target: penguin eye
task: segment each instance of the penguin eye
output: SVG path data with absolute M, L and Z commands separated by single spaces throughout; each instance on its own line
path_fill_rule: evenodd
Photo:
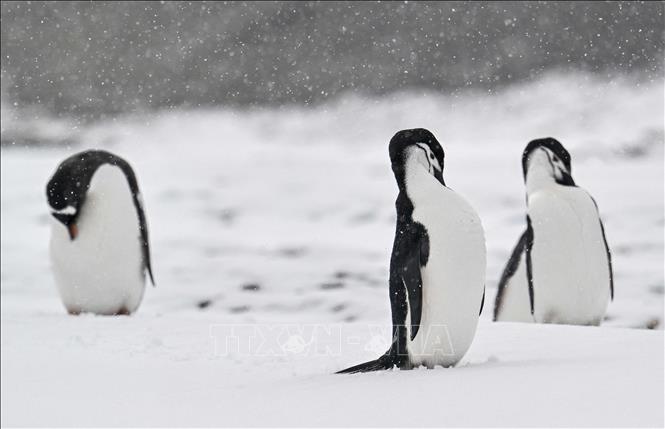
M 434 156 L 431 152 L 429 155 L 430 159 L 434 160 Z

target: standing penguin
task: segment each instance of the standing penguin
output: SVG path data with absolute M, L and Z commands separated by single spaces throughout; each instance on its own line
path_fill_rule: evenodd
M 500 280 L 494 308 L 494 320 L 587 325 L 599 325 L 604 317 L 608 303 L 614 294 L 611 256 L 596 203 L 586 191 L 575 184 L 571 174 L 571 158 L 567 150 L 553 137 L 530 141 L 523 153 L 522 164 L 527 196 L 527 227 L 516 245 Z
M 55 281 L 65 307 L 70 314 L 85 312 L 106 315 L 131 314 L 138 308 L 143 296 L 146 270 L 154 286 L 151 265 L 147 225 L 137 181 L 133 170 L 125 160 L 108 152 L 99 150 L 88 150 L 64 159 L 46 186 L 47 199 L 54 218 L 51 235 L 50 252 Z
M 408 369 L 424 365 L 429 368 L 439 365 L 446 367 L 456 365 L 467 351 L 473 340 L 484 298 L 486 259 L 484 232 L 478 215 L 468 203 L 445 185 L 443 178 L 444 151 L 434 136 L 424 128 L 399 131 L 390 141 L 389 150 L 392 167 L 399 189 L 396 205 L 397 215 L 396 233 L 391 257 L 389 286 L 392 315 L 392 343 L 388 351 L 376 360 L 345 369 L 339 373 L 354 373 L 394 368 Z

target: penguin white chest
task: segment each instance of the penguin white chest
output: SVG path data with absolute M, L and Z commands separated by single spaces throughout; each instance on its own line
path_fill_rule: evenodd
M 604 316 L 610 298 L 610 279 L 608 258 L 598 213 L 594 203 L 586 192 L 579 188 L 554 185 L 529 195 L 528 210 L 534 234 L 534 242 L 531 255 L 534 289 L 534 316 L 537 321 L 546 323 L 599 324 Z
M 432 367 L 436 365 L 452 366 L 462 358 L 470 346 L 475 335 L 485 283 L 486 255 L 484 232 L 478 215 L 466 201 L 453 191 L 441 185 L 431 175 L 420 177 L 411 177 L 407 190 L 414 204 L 413 220 L 423 225 L 426 229 L 429 241 L 429 255 L 427 263 L 421 270 L 423 286 L 421 324 L 416 337 L 407 343 L 411 364 Z
M 133 313 L 140 303 L 143 295 L 145 281 L 143 257 L 141 248 L 139 222 L 131 191 L 125 176 L 119 168 L 111 165 L 102 165 L 93 175 L 87 195 L 77 220 L 78 236 L 71 241 L 65 226 L 53 219 L 50 247 L 50 252 L 54 276 L 62 301 L 70 313 L 89 312 L 100 314 Z

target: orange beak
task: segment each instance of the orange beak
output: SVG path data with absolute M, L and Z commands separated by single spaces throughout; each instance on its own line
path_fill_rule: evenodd
M 78 228 L 76 224 L 74 223 L 72 223 L 68 225 L 68 231 L 70 236 L 70 240 L 74 241 L 73 240 L 78 236 Z

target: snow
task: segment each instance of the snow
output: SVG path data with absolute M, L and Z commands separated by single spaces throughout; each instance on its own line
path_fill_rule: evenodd
M 482 322 L 474 344 L 464 361 L 454 369 L 399 371 L 353 375 L 336 375 L 331 372 L 371 356 L 360 347 L 343 348 L 344 355 L 284 353 L 280 356 L 224 356 L 216 354 L 210 331 L 220 320 L 211 313 L 154 316 L 144 313 L 131 318 L 67 317 L 56 314 L 28 317 L 3 317 L 2 328 L 2 425 L 105 426 L 520 426 L 663 426 L 663 334 L 659 331 Z M 364 325 L 354 324 L 343 327 L 351 334 L 365 332 Z
M 587 75 L 555 74 L 493 94 L 469 91 L 451 96 L 404 93 L 374 100 L 347 96 L 315 108 L 175 111 L 161 114 L 127 116 L 80 129 L 77 147 L 1 148 L 1 225 L 2 425 L 508 425 L 663 425 L 663 332 L 627 328 L 663 327 L 663 82 L 639 82 L 626 78 L 607 82 Z M 384 326 L 391 319 L 387 293 L 388 263 L 393 236 L 396 188 L 388 160 L 387 143 L 397 129 L 425 126 L 435 134 L 446 150 L 445 181 L 477 210 L 485 228 L 488 254 L 487 297 L 477 336 L 459 368 L 342 376 L 332 372 L 377 356 L 381 347 L 366 347 L 377 338 L 365 331 L 368 325 Z M 555 136 L 571 151 L 573 178 L 596 198 L 614 254 L 616 294 L 601 328 L 490 323 L 496 284 L 524 225 L 524 191 L 520 162 L 521 151 L 530 139 Z M 67 317 L 50 274 L 48 251 L 49 223 L 44 187 L 57 164 L 69 154 L 87 147 L 102 147 L 128 159 L 136 171 L 148 218 L 157 288 L 148 288 L 137 314 L 131 317 Z M 269 356 L 216 354 L 210 326 L 231 324 L 338 326 L 344 335 L 363 339 L 336 353 Z M 303 348 L 297 336 L 288 345 L 293 352 Z

